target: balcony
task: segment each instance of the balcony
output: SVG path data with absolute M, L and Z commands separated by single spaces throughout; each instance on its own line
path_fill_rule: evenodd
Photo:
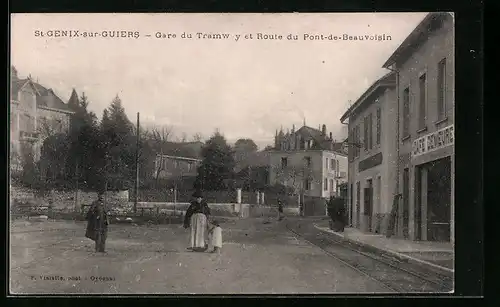
M 337 179 L 345 179 L 347 177 L 347 173 L 345 172 L 339 171 L 341 172 L 336 172 L 335 177 Z
M 23 141 L 38 141 L 39 137 L 39 133 L 37 132 L 32 132 L 20 131 L 20 140 Z

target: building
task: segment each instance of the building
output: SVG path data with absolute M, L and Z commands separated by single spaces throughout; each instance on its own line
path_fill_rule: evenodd
M 398 77 L 399 115 L 397 156 L 399 156 L 397 186 L 403 198 L 397 209 L 397 235 L 413 240 L 444 241 L 454 242 L 454 67 L 454 19 L 451 13 L 430 13 L 423 20 L 390 57 L 383 66 L 396 72 Z
M 269 182 L 271 185 L 276 184 L 280 184 L 294 188 L 299 195 L 323 198 L 328 198 L 338 193 L 337 186 L 342 182 L 347 181 L 347 146 L 342 142 L 335 142 L 332 138 L 332 133 L 328 136 L 326 132 L 326 125 L 323 125 L 321 130 L 312 128 L 305 125 L 296 131 L 294 126 L 291 131 L 285 134 L 282 129 L 276 132 L 275 139 L 275 149 L 269 152 Z
M 269 183 L 270 155 L 268 151 L 259 151 L 246 154 L 243 159 L 237 159 L 234 171 L 239 185 L 245 190 L 251 191 L 252 190 L 261 190 L 265 188 Z
M 201 149 L 204 143 L 200 142 L 184 142 L 180 143 L 174 142 L 166 142 L 163 146 L 160 152 L 156 154 L 155 165 L 153 177 L 156 178 L 177 180 L 178 179 L 192 178 L 196 177 L 198 167 L 202 161 L 201 156 Z
M 32 80 L 31 77 L 21 79 L 18 77 L 17 70 L 12 65 L 11 70 L 10 107 L 10 128 L 11 170 L 21 170 L 21 162 L 22 150 L 26 149 L 30 150 L 36 163 L 40 158 L 41 148 L 44 140 L 52 134 L 59 133 L 66 133 L 69 128 L 71 117 L 74 113 L 67 104 L 62 101 L 53 91 Z
M 349 141 L 350 145 L 348 159 L 349 163 L 348 172 L 348 203 L 347 208 L 349 223 L 355 227 L 367 232 L 380 233 L 386 233 L 392 207 L 392 200 L 396 191 L 396 141 L 395 128 L 393 123 L 397 123 L 396 73 L 388 73 L 370 86 L 346 112 L 341 118 L 342 123 L 348 121 Z

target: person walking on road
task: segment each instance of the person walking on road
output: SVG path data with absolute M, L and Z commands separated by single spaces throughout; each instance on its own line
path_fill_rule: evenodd
M 103 196 L 104 192 L 99 192 L 97 200 L 93 202 L 88 212 L 87 211 L 86 219 L 88 222 L 85 236 L 91 240 L 95 241 L 95 252 L 105 253 L 105 244 L 107 237 L 108 228 L 109 222 L 108 213 L 104 205 Z
M 283 203 L 278 198 L 278 219 L 280 222 L 283 218 Z
M 189 249 L 202 252 L 208 249 L 207 239 L 208 231 L 208 219 L 210 215 L 210 209 L 207 204 L 203 199 L 203 195 L 198 191 L 193 194 L 194 199 L 196 200 L 192 201 L 186 212 L 184 222 L 184 228 L 190 228 L 190 245 Z

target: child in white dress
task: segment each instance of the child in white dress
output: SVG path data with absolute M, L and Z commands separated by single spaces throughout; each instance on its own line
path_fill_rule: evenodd
M 211 228 L 209 230 L 209 234 L 211 238 L 211 243 L 213 247 L 212 253 L 218 253 L 220 254 L 222 246 L 222 230 L 218 222 L 218 221 L 213 220 L 211 224 Z

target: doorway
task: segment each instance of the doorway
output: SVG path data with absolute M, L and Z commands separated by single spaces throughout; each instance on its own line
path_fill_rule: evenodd
M 358 228 L 359 229 L 361 225 L 360 222 L 361 215 L 360 214 L 360 182 L 357 182 L 356 185 L 356 228 Z
M 427 240 L 432 241 L 439 241 L 450 242 L 451 194 L 451 157 L 447 157 L 432 162 L 427 165 L 428 173 L 427 209 Z
M 364 214 L 366 223 L 367 231 L 370 232 L 372 231 L 372 224 L 373 202 L 373 184 L 372 179 L 368 179 L 366 188 L 364 190 Z
M 428 188 L 423 186 L 424 182 L 422 178 L 423 171 L 422 166 L 416 166 L 415 169 L 415 194 L 414 217 L 415 240 L 422 240 L 422 211 L 423 201 L 422 192 Z
M 350 186 L 349 197 L 350 200 L 349 201 L 350 208 L 349 209 L 349 225 L 352 226 L 353 224 L 353 215 L 354 217 L 353 210 L 354 210 L 353 203 L 353 196 L 354 194 L 353 189 L 353 185 L 351 182 Z

